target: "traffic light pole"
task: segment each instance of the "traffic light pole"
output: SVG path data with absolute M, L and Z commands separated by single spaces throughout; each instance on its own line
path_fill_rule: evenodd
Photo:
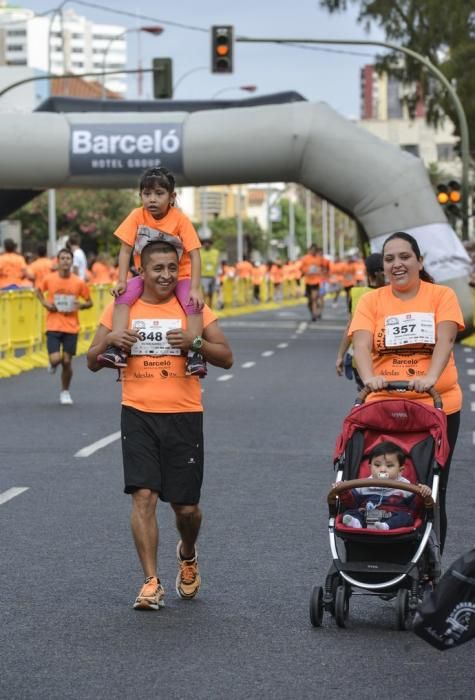
M 469 169 L 470 157 L 468 124 L 462 104 L 455 90 L 444 74 L 425 57 L 414 50 L 383 41 L 359 40 L 283 38 L 260 38 L 236 37 L 234 41 L 244 43 L 311 44 L 318 44 L 380 46 L 406 54 L 422 64 L 443 84 L 454 105 L 457 115 L 459 124 L 462 167 L 461 187 L 462 191 L 462 200 L 461 204 L 462 214 L 462 240 L 468 240 L 469 225 Z

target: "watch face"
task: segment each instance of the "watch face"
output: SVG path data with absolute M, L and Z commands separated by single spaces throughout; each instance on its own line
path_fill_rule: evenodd
M 193 350 L 197 350 L 201 349 L 203 342 L 202 338 L 199 336 L 193 340 L 192 346 Z

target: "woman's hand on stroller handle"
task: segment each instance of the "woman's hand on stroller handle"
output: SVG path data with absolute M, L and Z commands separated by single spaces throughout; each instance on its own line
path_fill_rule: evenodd
M 392 391 L 403 392 L 415 390 L 421 393 L 427 393 L 433 398 L 434 406 L 435 408 L 442 409 L 443 404 L 440 396 L 433 386 L 424 390 L 421 388 L 416 389 L 414 381 L 387 381 L 383 376 L 375 376 L 377 377 L 372 377 L 366 382 L 364 387 L 358 395 L 354 405 L 360 405 L 365 402 L 366 398 L 370 393 L 383 390 L 386 391 Z M 373 388 L 374 386 L 378 386 L 378 388 Z M 417 385 L 421 387 L 423 385 Z

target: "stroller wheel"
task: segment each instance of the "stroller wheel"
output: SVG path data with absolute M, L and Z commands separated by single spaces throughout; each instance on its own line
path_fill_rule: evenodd
M 337 626 L 342 628 L 346 627 L 346 622 L 348 618 L 349 610 L 349 596 L 345 585 L 339 585 L 336 590 L 335 599 L 335 619 Z
M 323 590 L 321 586 L 314 586 L 312 590 L 310 601 L 310 608 L 309 608 L 311 624 L 315 627 L 320 627 L 322 623 L 324 609 L 323 604 Z
M 412 615 L 409 606 L 409 594 L 408 590 L 402 588 L 398 590 L 396 600 L 396 606 L 397 628 L 399 630 L 406 630 L 410 627 Z

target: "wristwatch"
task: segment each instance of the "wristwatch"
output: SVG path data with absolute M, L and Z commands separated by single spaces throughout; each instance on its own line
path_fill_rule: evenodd
M 193 340 L 191 346 L 192 351 L 197 351 L 201 350 L 203 343 L 203 338 L 200 336 L 196 336 Z

